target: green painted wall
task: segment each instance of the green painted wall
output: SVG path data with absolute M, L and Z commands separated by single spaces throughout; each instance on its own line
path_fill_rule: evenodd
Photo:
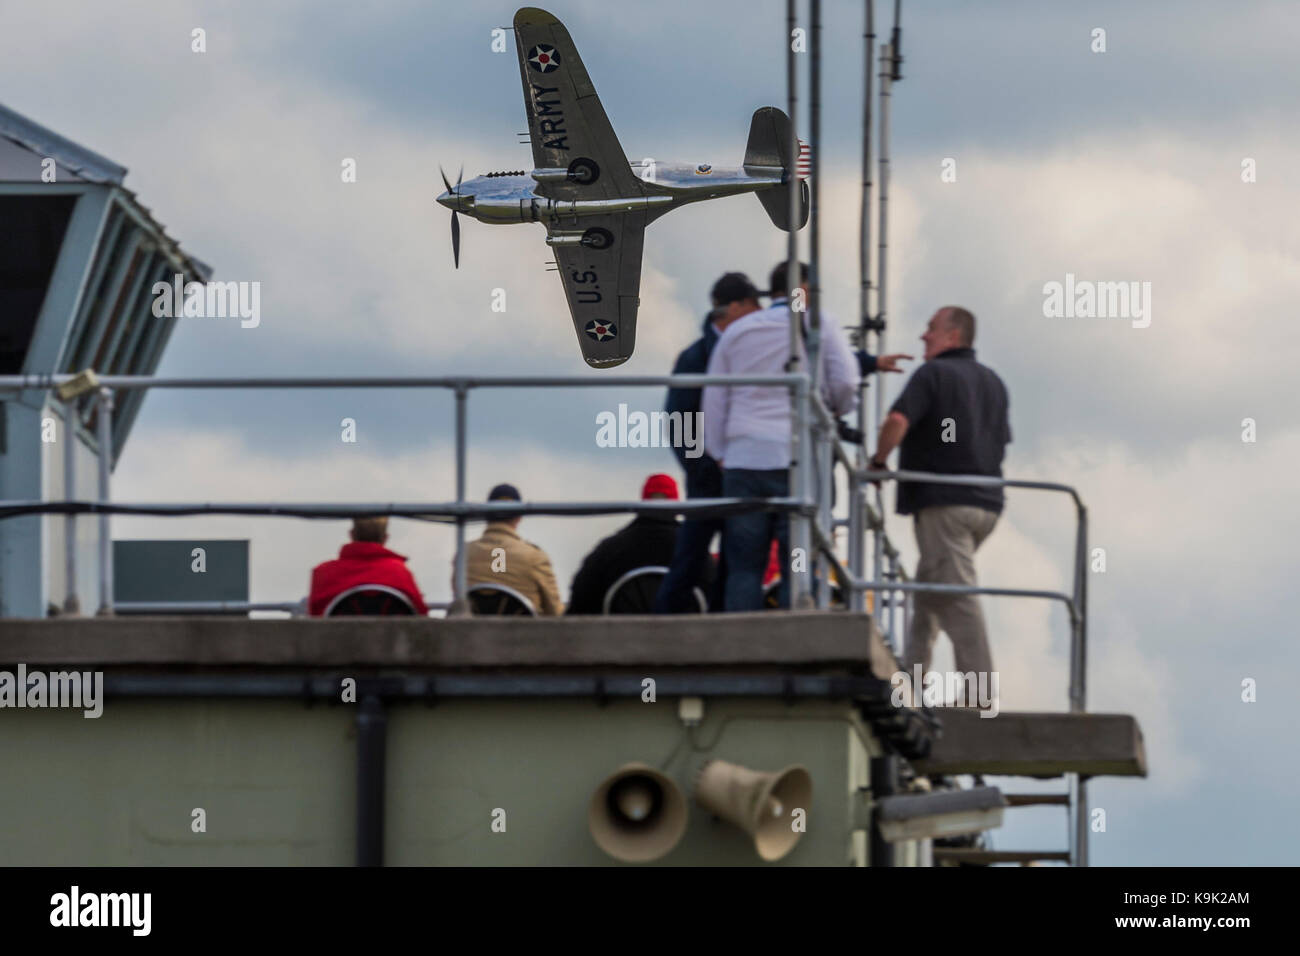
M 306 705 L 295 701 L 114 699 L 96 721 L 69 710 L 0 710 L 0 743 L 8 766 L 0 785 L 0 865 L 351 865 L 355 854 L 355 705 Z M 688 734 L 677 716 L 678 700 L 593 702 L 576 700 L 443 700 L 433 707 L 417 701 L 389 704 L 386 862 L 396 865 L 612 864 L 586 830 L 589 798 L 604 776 L 630 760 L 661 767 L 689 794 L 694 773 L 705 759 L 718 758 L 768 771 L 802 762 L 815 783 L 807 833 L 782 864 L 844 866 L 865 853 L 863 834 L 852 831 L 850 789 L 867 784 L 863 729 L 846 703 L 706 699 L 704 722 Z M 745 834 L 692 804 L 686 836 L 660 863 L 667 865 L 733 865 L 761 863 Z M 207 833 L 191 832 L 192 809 L 206 810 Z M 492 814 L 498 807 L 506 812 L 506 832 L 492 832 Z

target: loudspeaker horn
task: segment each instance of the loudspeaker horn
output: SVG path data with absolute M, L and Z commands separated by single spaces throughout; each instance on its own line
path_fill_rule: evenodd
M 777 772 L 762 772 L 720 760 L 710 760 L 701 767 L 696 779 L 694 794 L 696 802 L 717 816 L 738 826 L 753 838 L 756 851 L 762 859 L 769 862 L 782 859 L 795 845 L 803 834 L 793 828 L 793 810 L 809 810 L 812 794 L 812 780 L 806 768 L 795 764 Z
M 646 862 L 665 856 L 680 840 L 687 826 L 687 802 L 681 790 L 673 780 L 646 764 L 633 762 L 623 765 L 603 781 L 593 794 L 589 807 L 588 822 L 592 837 L 600 848 L 614 858 L 629 862 Z

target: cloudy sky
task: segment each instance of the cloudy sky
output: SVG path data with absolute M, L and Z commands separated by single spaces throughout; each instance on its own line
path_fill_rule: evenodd
M 1096 864 L 1292 864 L 1297 843 L 1293 737 L 1283 716 L 1284 688 L 1300 661 L 1284 595 L 1294 591 L 1300 420 L 1292 390 L 1300 241 L 1296 102 L 1300 9 L 1289 3 L 1057 3 L 905 4 L 905 80 L 895 88 L 888 350 L 911 348 L 937 305 L 963 303 L 979 317 L 978 354 L 1009 383 L 1014 434 L 1007 474 L 1072 483 L 1082 491 L 1107 568 L 1090 579 L 1089 709 L 1137 714 L 1147 738 L 1149 779 L 1094 781 L 1090 796 L 1108 819 L 1091 841 Z M 127 184 L 218 278 L 262 283 L 262 324 L 251 330 L 229 320 L 183 320 L 159 370 L 166 374 L 586 374 L 539 227 L 463 224 L 462 268 L 454 272 L 437 165 L 472 174 L 530 166 L 515 55 L 491 52 L 491 28 L 510 25 L 514 6 L 490 3 L 155 2 L 130 5 L 0 0 L 0 86 L 5 104 L 130 168 Z M 121 500 L 444 500 L 453 496 L 451 398 L 438 392 L 154 393 L 146 403 L 114 480 Z M 784 103 L 784 3 L 662 1 L 657 4 L 556 0 L 629 157 L 738 164 L 753 108 Z M 509 479 L 533 499 L 633 497 L 645 473 L 675 468 L 667 451 L 598 449 L 594 415 L 603 409 L 660 407 L 660 389 L 478 393 L 471 401 L 470 493 Z M 753 198 L 738 197 L 682 209 L 647 232 L 637 353 L 619 372 L 660 374 L 695 336 L 712 280 L 736 268 L 762 279 L 785 245 Z M 856 309 L 861 89 L 861 5 L 827 1 L 823 121 L 823 273 L 829 310 L 847 322 Z M 229 519 L 116 522 L 116 535 L 251 537 L 254 600 L 295 600 L 305 591 L 308 569 L 339 546 L 341 523 Z M 985 603 L 1008 709 L 1062 709 L 1066 700 L 1067 625 L 1061 608 L 996 598 Z M 1061 589 L 1068 582 L 1073 512 L 1057 496 L 1018 492 L 979 559 L 984 583 Z M 1043 317 L 1043 285 L 1076 278 L 1151 283 L 1150 327 L 1119 319 Z M 398 523 L 392 540 L 434 599 L 448 596 L 451 534 L 422 524 Z M 522 532 L 552 553 L 564 590 L 588 546 L 621 520 L 531 519 Z M 1050 808 L 1018 811 L 994 839 L 1000 848 L 1065 848 L 1065 820 Z M 890 532 L 912 563 L 911 529 L 895 517 Z M 207 53 L 190 52 L 193 28 L 207 30 Z M 340 441 L 342 418 L 357 421 L 358 442 Z M 355 158 L 359 181 L 341 183 L 340 163 Z M 507 290 L 507 312 L 490 311 L 495 288 Z M 1244 680 L 1258 682 L 1257 703 L 1241 701 Z M 1106 52 L 1092 52 L 1094 29 L 1106 30 Z M 1243 160 L 1254 160 L 1256 182 L 1242 182 Z M 944 160 L 955 160 L 956 182 L 941 180 Z M 1242 441 L 1246 418 L 1255 421 L 1257 441 Z

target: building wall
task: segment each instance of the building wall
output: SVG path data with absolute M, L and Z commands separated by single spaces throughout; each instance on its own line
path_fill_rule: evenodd
M 32 516 L 0 520 L 0 617 L 44 617 L 46 603 L 46 584 L 42 571 L 42 517 Z M 0 451 L 0 500 L 31 500 L 41 498 L 43 456 L 39 440 L 41 411 L 18 401 L 0 402 L 0 415 L 4 416 L 3 428 L 4 444 Z
M 66 594 L 64 558 L 64 517 L 55 515 L 9 518 L 0 522 L 0 617 L 44 617 L 50 603 L 61 607 Z M 0 402 L 0 412 L 4 417 L 5 446 L 0 452 L 0 500 L 60 500 L 65 497 L 63 446 L 65 436 L 61 412 L 51 404 L 39 410 L 21 402 Z M 77 576 L 82 613 L 93 613 L 101 603 L 98 568 L 98 517 L 82 516 L 77 519 Z M 98 459 L 95 450 L 78 438 L 75 461 L 75 497 L 90 501 L 98 498 Z M 42 442 L 43 420 L 54 419 L 55 442 Z
M 99 517 L 82 515 L 76 518 L 76 556 L 77 590 L 82 614 L 94 613 L 101 605 L 99 570 Z M 45 589 L 47 601 L 61 608 L 67 593 L 65 577 L 65 526 L 68 519 L 61 515 L 48 515 L 42 518 L 42 562 L 45 569 Z M 44 415 L 55 420 L 57 441 L 41 444 L 43 466 L 42 493 L 43 500 L 62 500 L 68 497 L 65 488 L 64 442 L 66 437 L 61 406 L 53 402 L 46 406 Z M 98 455 L 82 436 L 75 436 L 75 446 L 73 499 L 98 500 Z
M 275 700 L 113 698 L 97 720 L 74 710 L 6 710 L 0 720 L 0 746 L 12 771 L 0 776 L 0 865 L 350 865 L 355 861 L 356 707 Z M 604 865 L 614 863 L 593 842 L 586 827 L 590 796 L 606 775 L 633 760 L 664 768 L 689 797 L 694 776 L 705 759 L 718 758 L 766 771 L 802 763 L 814 778 L 807 832 L 782 864 L 835 866 L 865 862 L 866 841 L 853 831 L 852 789 L 866 784 L 867 746 L 877 746 L 846 703 L 811 700 L 709 699 L 702 725 L 689 734 L 677 717 L 678 700 L 596 702 L 548 699 L 401 701 L 388 706 L 385 860 L 390 864 Z M 691 803 L 687 833 L 663 865 L 744 865 L 761 863 L 747 835 Z M 206 810 L 206 833 L 191 832 L 192 810 Z M 505 810 L 505 833 L 492 832 L 493 810 Z

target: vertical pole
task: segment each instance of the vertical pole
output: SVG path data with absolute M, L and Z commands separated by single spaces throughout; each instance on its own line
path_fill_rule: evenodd
M 1074 858 L 1074 867 L 1085 867 L 1089 866 L 1088 839 L 1088 810 L 1086 777 L 1081 774 L 1075 774 L 1075 785 Z
M 864 80 L 862 170 L 862 200 L 860 220 L 860 244 L 859 253 L 860 289 L 858 345 L 867 349 L 871 283 L 870 256 L 872 170 L 871 163 L 872 116 L 871 106 L 874 53 L 874 0 L 864 0 Z M 864 579 L 866 558 L 866 493 L 855 480 L 851 480 L 849 569 L 855 578 Z M 878 431 L 879 422 L 869 419 L 867 413 L 868 380 L 864 378 L 859 384 L 858 405 L 859 426 L 864 436 L 863 443 L 858 449 L 856 459 L 858 469 L 865 469 L 868 463 L 867 444 Z M 865 611 L 865 592 L 856 591 L 852 594 L 850 608 L 856 612 Z
M 790 123 L 787 153 L 790 166 L 787 172 L 789 195 L 789 226 L 787 242 L 787 287 L 790 316 L 789 357 L 787 372 L 807 374 L 800 360 L 800 332 L 801 312 L 796 310 L 795 291 L 798 277 L 798 224 L 800 220 L 802 189 L 798 174 L 799 146 L 797 132 L 797 72 L 793 36 L 796 25 L 796 0 L 787 0 L 787 25 L 783 41 L 787 48 L 788 115 Z M 790 493 L 806 502 L 809 498 L 809 474 L 812 453 L 808 431 L 808 411 L 809 391 L 806 378 L 792 392 L 791 462 Z M 800 551 L 806 562 L 811 560 L 811 535 L 808 515 L 790 514 L 790 547 Z M 807 570 L 797 573 L 790 569 L 790 600 L 792 608 L 806 608 L 811 604 L 810 576 Z M 791 566 L 791 555 L 782 555 L 783 571 Z
M 798 322 L 802 319 L 795 307 L 794 290 L 797 286 L 798 258 L 797 224 L 800 220 L 802 187 L 798 175 L 798 162 L 799 148 L 797 132 L 797 79 L 796 56 L 793 46 L 793 35 L 796 28 L 796 0 L 787 0 L 787 28 L 784 42 L 787 47 L 787 72 L 788 94 L 787 110 L 790 124 L 787 148 L 790 166 L 787 172 L 789 199 L 789 227 L 787 241 L 787 300 L 790 312 L 790 354 L 787 371 L 795 372 L 799 371 L 799 333 Z
M 114 404 L 113 390 L 103 386 L 98 393 L 97 423 L 98 465 L 98 498 L 101 503 L 107 504 L 111 499 L 110 478 L 113 453 L 112 422 Z M 100 606 L 97 614 L 104 616 L 113 616 L 113 572 L 110 515 L 101 511 L 98 522 L 100 575 Z
M 890 756 L 872 757 L 869 764 L 871 794 L 873 805 L 877 804 L 882 798 L 898 792 L 899 784 L 898 758 Z M 870 832 L 869 865 L 873 867 L 893 867 L 895 863 L 895 846 L 882 838 L 874 813 Z
M 382 866 L 384 857 L 384 817 L 386 758 L 386 712 L 382 700 L 374 694 L 366 694 L 361 701 L 357 716 L 356 835 L 356 860 L 358 866 Z
M 872 112 L 871 107 L 874 58 L 874 0 L 865 0 L 864 54 L 865 58 L 864 75 L 862 168 L 862 199 L 860 221 L 860 262 L 859 345 L 865 349 L 868 344 L 868 331 L 870 319 L 870 292 L 872 284 L 870 266 L 870 238 L 871 232 L 870 211 L 872 184 L 871 149 L 872 131 Z M 865 378 L 860 386 L 859 407 L 864 434 L 866 433 L 867 383 Z M 865 466 L 867 459 L 865 446 L 860 451 L 859 466 Z M 870 423 L 873 431 L 880 425 L 877 421 Z
M 1078 504 L 1077 515 L 1075 574 L 1073 593 L 1071 659 L 1069 696 L 1071 712 L 1084 712 L 1086 708 L 1086 665 L 1087 609 L 1088 541 L 1087 515 L 1086 508 Z
M 889 629 L 891 645 L 895 647 L 899 646 L 898 629 L 898 617 L 900 596 L 899 592 L 891 590 L 888 595 L 889 602 L 887 610 L 889 618 Z M 889 580 L 895 584 L 900 580 L 899 556 L 896 551 L 890 553 L 887 568 Z
M 883 603 L 880 619 L 883 623 L 891 647 L 897 647 L 894 609 L 895 603 L 895 592 L 888 590 L 887 591 L 878 592 L 878 598 Z M 884 578 L 892 583 L 896 578 L 895 556 L 891 553 L 884 556 L 885 563 Z
M 809 141 L 810 145 L 809 296 L 810 324 L 808 342 L 808 360 L 811 396 L 818 396 L 822 379 L 822 335 L 820 301 L 819 189 L 821 85 L 821 0 L 810 0 L 811 35 L 810 40 L 810 112 Z M 832 508 L 835 430 L 819 424 L 813 431 L 815 455 L 818 467 L 817 497 L 818 506 L 816 519 L 828 542 L 833 543 L 834 534 Z M 817 608 L 828 609 L 833 578 L 828 557 L 817 562 Z M 828 408 L 828 412 L 833 416 L 835 410 Z
M 466 499 L 466 428 L 468 387 L 461 382 L 455 386 L 456 418 L 456 498 L 458 505 L 463 505 Z M 467 558 L 465 548 L 465 517 L 458 514 L 456 524 L 456 548 L 454 572 L 454 590 L 452 606 L 448 613 L 467 613 L 466 595 L 468 590 L 467 575 Z
M 850 475 L 847 485 L 849 494 L 849 524 L 850 572 L 855 580 L 862 580 L 862 563 L 864 548 L 865 508 L 864 491 L 854 476 Z M 866 599 L 864 591 L 855 587 L 849 590 L 849 608 L 852 612 L 861 613 L 865 611 Z
M 793 479 L 791 493 L 805 503 L 812 499 L 811 487 L 813 452 L 808 422 L 809 386 L 806 377 L 795 386 L 795 415 L 792 424 L 792 434 L 799 437 L 792 442 L 801 449 L 792 466 Z M 792 609 L 806 609 L 812 606 L 811 585 L 811 562 L 814 557 L 810 521 L 815 519 L 803 513 L 791 513 L 790 518 L 789 546 L 803 556 L 804 570 L 796 573 L 791 569 L 790 605 Z M 783 567 L 791 567 L 791 555 L 782 556 Z
M 1087 589 L 1088 561 L 1088 525 L 1086 508 L 1079 503 L 1076 548 L 1070 689 L 1071 712 L 1082 713 L 1086 711 Z M 1075 775 L 1073 812 L 1074 810 L 1073 861 L 1075 866 L 1088 867 L 1088 809 L 1086 776 Z
M 910 591 L 904 593 L 903 602 L 903 616 L 902 639 L 899 646 L 895 648 L 895 652 L 901 656 L 902 647 L 904 646 L 910 629 L 913 615 L 913 605 L 914 593 Z
M 833 545 L 835 532 L 831 503 L 833 497 L 834 475 L 834 444 L 836 437 L 833 429 L 823 426 L 819 431 L 818 458 L 819 464 L 818 521 L 828 543 Z M 834 576 L 828 557 L 818 562 L 818 578 L 817 605 L 819 609 L 829 609 Z
M 880 58 L 880 130 L 877 276 L 876 354 L 884 355 L 887 302 L 887 220 L 890 162 L 889 134 L 891 89 L 893 70 L 891 44 L 882 44 Z M 881 524 L 875 533 L 873 544 L 873 564 L 876 583 L 881 581 L 885 507 L 883 482 L 875 486 L 875 501 Z M 877 429 L 885 417 L 883 388 L 878 381 L 875 396 L 874 418 Z
M 819 229 L 820 95 L 820 54 L 821 0 L 811 0 L 810 75 L 810 125 L 809 129 L 811 158 L 810 170 L 809 265 L 809 291 L 808 304 L 810 323 L 807 355 L 813 395 L 817 394 L 822 378 L 820 355 L 821 339 Z M 795 163 L 797 172 L 799 156 L 796 137 Z M 792 280 L 788 280 L 791 290 L 795 287 Z
M 77 581 L 77 565 L 76 514 L 68 513 L 64 519 L 65 575 L 65 595 L 62 614 L 69 616 L 80 614 Z M 76 425 L 77 415 L 74 400 L 70 399 L 64 403 L 63 411 L 64 425 L 63 445 L 64 461 L 64 501 L 76 500 Z

